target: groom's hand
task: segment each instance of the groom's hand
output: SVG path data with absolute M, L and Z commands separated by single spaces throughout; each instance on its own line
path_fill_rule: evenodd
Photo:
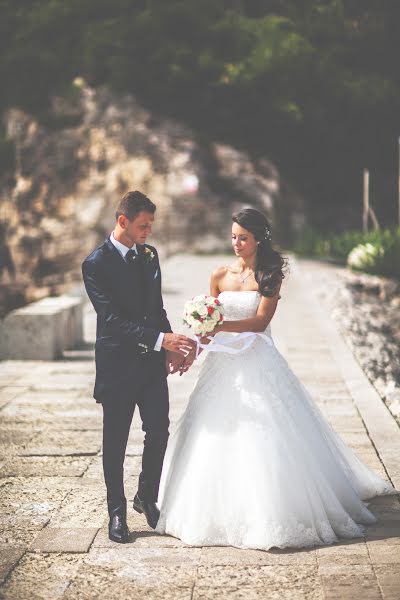
M 185 358 L 196 346 L 195 341 L 188 337 L 180 334 L 169 333 L 165 333 L 162 345 L 163 348 L 174 353 L 177 353 Z
M 179 372 L 180 376 L 187 372 L 192 365 L 194 361 L 196 358 L 196 348 L 194 348 L 188 355 L 181 364 L 179 368 Z
M 185 360 L 183 356 L 180 354 L 175 353 L 170 351 L 167 351 L 166 356 L 166 365 L 167 375 L 177 373 L 180 369 Z

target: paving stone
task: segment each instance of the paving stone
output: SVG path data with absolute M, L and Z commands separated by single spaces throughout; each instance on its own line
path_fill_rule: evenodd
M 98 548 L 92 549 L 85 559 L 85 574 L 93 571 L 97 573 L 99 569 L 112 571 L 114 577 L 118 580 L 124 580 L 129 579 L 134 588 L 158 588 L 167 590 L 170 586 L 187 588 L 193 586 L 196 579 L 198 564 L 201 550 L 192 548 L 179 549 L 175 548 L 136 548 L 130 544 L 116 545 L 114 549 Z
M 45 525 L 48 521 L 55 510 L 59 508 L 61 502 L 68 493 L 69 489 L 68 481 L 65 485 L 60 484 L 59 479 L 48 478 L 36 478 L 32 477 L 27 479 L 21 478 L 13 478 L 4 480 L 4 483 L 1 488 L 0 501 L 0 524 L 13 527 L 28 523 L 34 526 Z
M 65 498 L 57 511 L 52 514 L 51 521 L 51 527 L 72 527 L 79 528 L 83 527 L 98 528 L 102 527 L 106 520 L 108 520 L 105 497 L 105 491 L 102 486 L 90 485 L 82 485 L 71 490 Z
M 72 402 L 79 399 L 83 402 L 86 402 L 81 396 L 81 392 L 73 390 L 65 390 L 61 392 L 50 390 L 35 390 L 34 388 L 26 386 L 25 388 L 14 388 L 19 390 L 17 396 L 14 401 L 18 404 L 28 403 L 32 403 L 36 405 L 57 404 L 62 404 Z M 41 378 L 45 378 L 47 375 L 41 375 Z M 97 406 L 92 399 L 91 402 L 96 406 Z
M 337 562 L 324 562 L 323 564 L 319 564 L 319 574 L 322 576 L 334 577 L 339 576 L 344 576 L 348 575 L 353 576 L 366 576 L 373 575 L 373 568 L 371 564 L 344 564 Z
M 60 431 L 47 431 L 39 434 L 25 447 L 23 455 L 55 455 L 60 456 L 73 455 L 96 454 L 99 452 L 101 445 L 101 439 L 96 432 L 83 430 L 78 432 L 66 430 Z
M 64 555 L 52 555 L 27 553 L 21 559 L 18 565 L 12 572 L 10 576 L 1 590 L 1 596 L 2 600 L 56 600 L 61 599 L 74 577 L 83 561 L 83 555 L 76 554 Z
M 346 432 L 354 433 L 365 432 L 365 428 L 362 421 L 359 417 L 344 417 L 340 415 L 331 415 L 329 421 L 331 425 L 338 433 L 342 434 Z
M 82 475 L 86 470 L 90 463 L 90 457 L 50 456 L 31 456 L 27 457 L 17 457 L 8 461 L 5 465 L 0 468 L 0 477 L 36 477 L 39 472 L 42 476 L 59 477 L 77 477 Z
M 376 574 L 379 585 L 382 591 L 383 597 L 384 599 L 388 598 L 391 600 L 397 600 L 400 596 L 400 570 L 398 565 L 376 565 L 375 570 Z
M 390 538 L 392 544 L 400 544 L 400 522 L 397 520 L 387 520 L 382 523 L 379 522 L 376 524 L 366 527 L 365 534 L 367 541 L 378 540 L 389 540 Z
M 32 543 L 29 549 L 30 552 L 61 553 L 87 553 L 98 531 L 96 528 L 59 528 L 47 527 L 43 529 Z
M 323 600 L 324 597 L 322 588 L 312 590 L 290 589 L 271 590 L 271 587 L 243 587 L 238 588 L 232 587 L 218 588 L 217 595 L 214 587 L 207 588 L 203 587 L 197 588 L 196 586 L 193 591 L 193 600 L 233 600 Z
M 131 600 L 142 600 L 147 597 L 150 600 L 192 600 L 192 595 L 193 585 L 186 587 L 176 586 L 172 578 L 168 583 L 161 586 L 145 586 L 140 585 L 138 580 L 128 576 L 130 575 L 116 573 L 108 566 L 97 567 L 84 565 L 78 572 L 73 581 L 66 591 L 63 596 L 63 600 L 93 600 L 99 598 L 107 598 L 107 600 L 120 600 L 125 598 Z
M 331 546 L 317 548 L 316 553 L 319 566 L 321 570 L 324 565 L 332 565 L 335 567 L 339 565 L 358 565 L 365 564 L 370 565 L 371 562 L 367 546 L 364 542 L 360 543 L 339 544 Z M 319 572 L 324 572 L 323 570 Z
M 20 446 L 25 444 L 39 432 L 31 429 L 29 430 L 25 428 L 8 427 L 2 426 L 0 429 L 0 446 L 7 445 Z
M 69 390 L 79 390 L 88 386 L 88 378 L 93 379 L 94 375 L 94 371 L 89 375 L 86 373 L 76 373 L 73 371 L 69 373 L 52 372 L 47 369 L 31 372 L 28 370 L 24 375 L 23 384 L 37 390 L 56 390 L 60 389 Z
M 346 444 L 353 448 L 365 448 L 369 449 L 371 446 L 371 441 L 366 432 L 345 432 L 340 433 L 342 438 Z
M 398 496 L 382 496 L 373 499 L 369 502 L 368 507 L 381 521 L 400 521 L 400 502 Z
M 0 543 L 0 584 L 3 583 L 8 575 L 19 561 L 25 552 L 25 547 L 21 545 L 6 544 Z
M 4 426 L 0 430 L 0 456 L 5 457 L 11 457 L 20 454 L 31 440 L 37 435 L 37 430 L 32 426 L 29 431 L 24 428 L 19 429 L 14 427 Z
M 375 565 L 388 565 L 395 564 L 400 565 L 400 548 L 399 544 L 390 544 L 388 539 L 388 543 L 384 544 L 368 544 L 368 547 L 372 563 Z
M 358 576 L 346 575 L 338 575 L 327 577 L 322 577 L 322 586 L 325 600 L 365 600 L 382 600 L 382 595 L 375 575 L 362 575 Z
M 21 400 L 10 402 L 3 410 L 2 416 L 5 423 L 39 423 L 48 431 L 52 429 L 60 430 L 67 429 L 86 430 L 93 429 L 100 430 L 102 426 L 101 417 L 96 408 L 78 400 L 66 402 L 43 402 L 37 403 L 33 400 Z
M 9 402 L 25 392 L 28 388 L 24 386 L 23 387 L 19 386 L 13 387 L 15 386 L 0 386 L 0 410 Z
M 317 562 L 316 555 L 314 550 L 271 550 L 267 552 L 258 550 L 245 550 L 228 547 L 207 547 L 202 549 L 201 560 L 201 565 L 208 565 L 218 566 L 231 565 L 308 565 L 317 566 Z
M 24 519 L 19 519 L 17 523 L 11 523 L 7 522 L 7 519 L 2 519 L 0 523 L 0 544 L 6 544 L 7 546 L 11 546 L 15 545 L 27 548 L 37 536 L 40 531 L 48 524 L 49 518 L 43 520 L 43 522 L 38 524 L 33 524 L 30 520 Z
M 16 376 L 11 374 L 1 373 L 0 374 L 0 385 L 3 387 L 16 385 L 14 384 L 21 378 L 21 374 L 20 374 Z
M 256 565 L 224 565 L 220 566 L 216 565 L 206 565 L 200 564 L 198 571 L 198 575 L 196 583 L 197 588 L 204 587 L 208 588 L 235 587 L 269 588 L 273 591 L 277 591 L 286 587 L 293 589 L 300 589 L 301 591 L 312 590 L 318 587 L 318 577 L 316 567 L 308 565 Z

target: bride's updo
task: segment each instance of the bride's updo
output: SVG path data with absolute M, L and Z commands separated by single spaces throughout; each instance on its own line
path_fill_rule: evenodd
M 282 279 L 284 278 L 287 267 L 287 259 L 277 251 L 273 249 L 271 241 L 271 230 L 270 225 L 267 219 L 262 213 L 255 209 L 251 208 L 246 208 L 233 215 L 232 220 L 240 226 L 253 234 L 258 243 L 257 250 L 255 270 L 255 279 L 259 287 L 259 291 L 263 296 L 270 297 L 275 294 Z

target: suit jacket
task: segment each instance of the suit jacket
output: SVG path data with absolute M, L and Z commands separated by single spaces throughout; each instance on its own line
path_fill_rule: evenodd
M 163 304 L 161 289 L 161 275 L 158 255 L 155 247 L 137 245 L 138 254 L 142 254 L 144 278 L 138 277 L 108 238 L 82 262 L 82 273 L 86 290 L 97 314 L 97 325 L 95 350 L 96 366 L 96 377 L 94 396 L 97 402 L 112 401 L 133 395 L 140 376 L 142 355 L 147 354 L 146 360 L 164 361 L 165 353 L 153 351 L 160 332 L 172 332 Z

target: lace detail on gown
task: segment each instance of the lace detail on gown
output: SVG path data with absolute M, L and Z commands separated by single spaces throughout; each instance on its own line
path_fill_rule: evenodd
M 242 354 L 209 353 L 205 359 L 187 407 L 168 446 L 161 481 L 159 500 L 161 513 L 156 531 L 170 534 L 192 545 L 231 545 L 241 548 L 302 547 L 331 543 L 340 538 L 362 537 L 364 524 L 372 523 L 376 520 L 363 501 L 376 495 L 395 492 L 393 488 L 364 465 L 336 434 L 275 346 L 256 337 L 250 348 Z M 224 305 L 227 320 L 239 320 L 254 316 L 260 300 L 259 292 L 224 292 L 219 296 Z M 216 336 L 229 336 L 234 338 L 236 334 L 221 332 Z M 272 329 L 268 326 L 265 332 L 270 338 Z

